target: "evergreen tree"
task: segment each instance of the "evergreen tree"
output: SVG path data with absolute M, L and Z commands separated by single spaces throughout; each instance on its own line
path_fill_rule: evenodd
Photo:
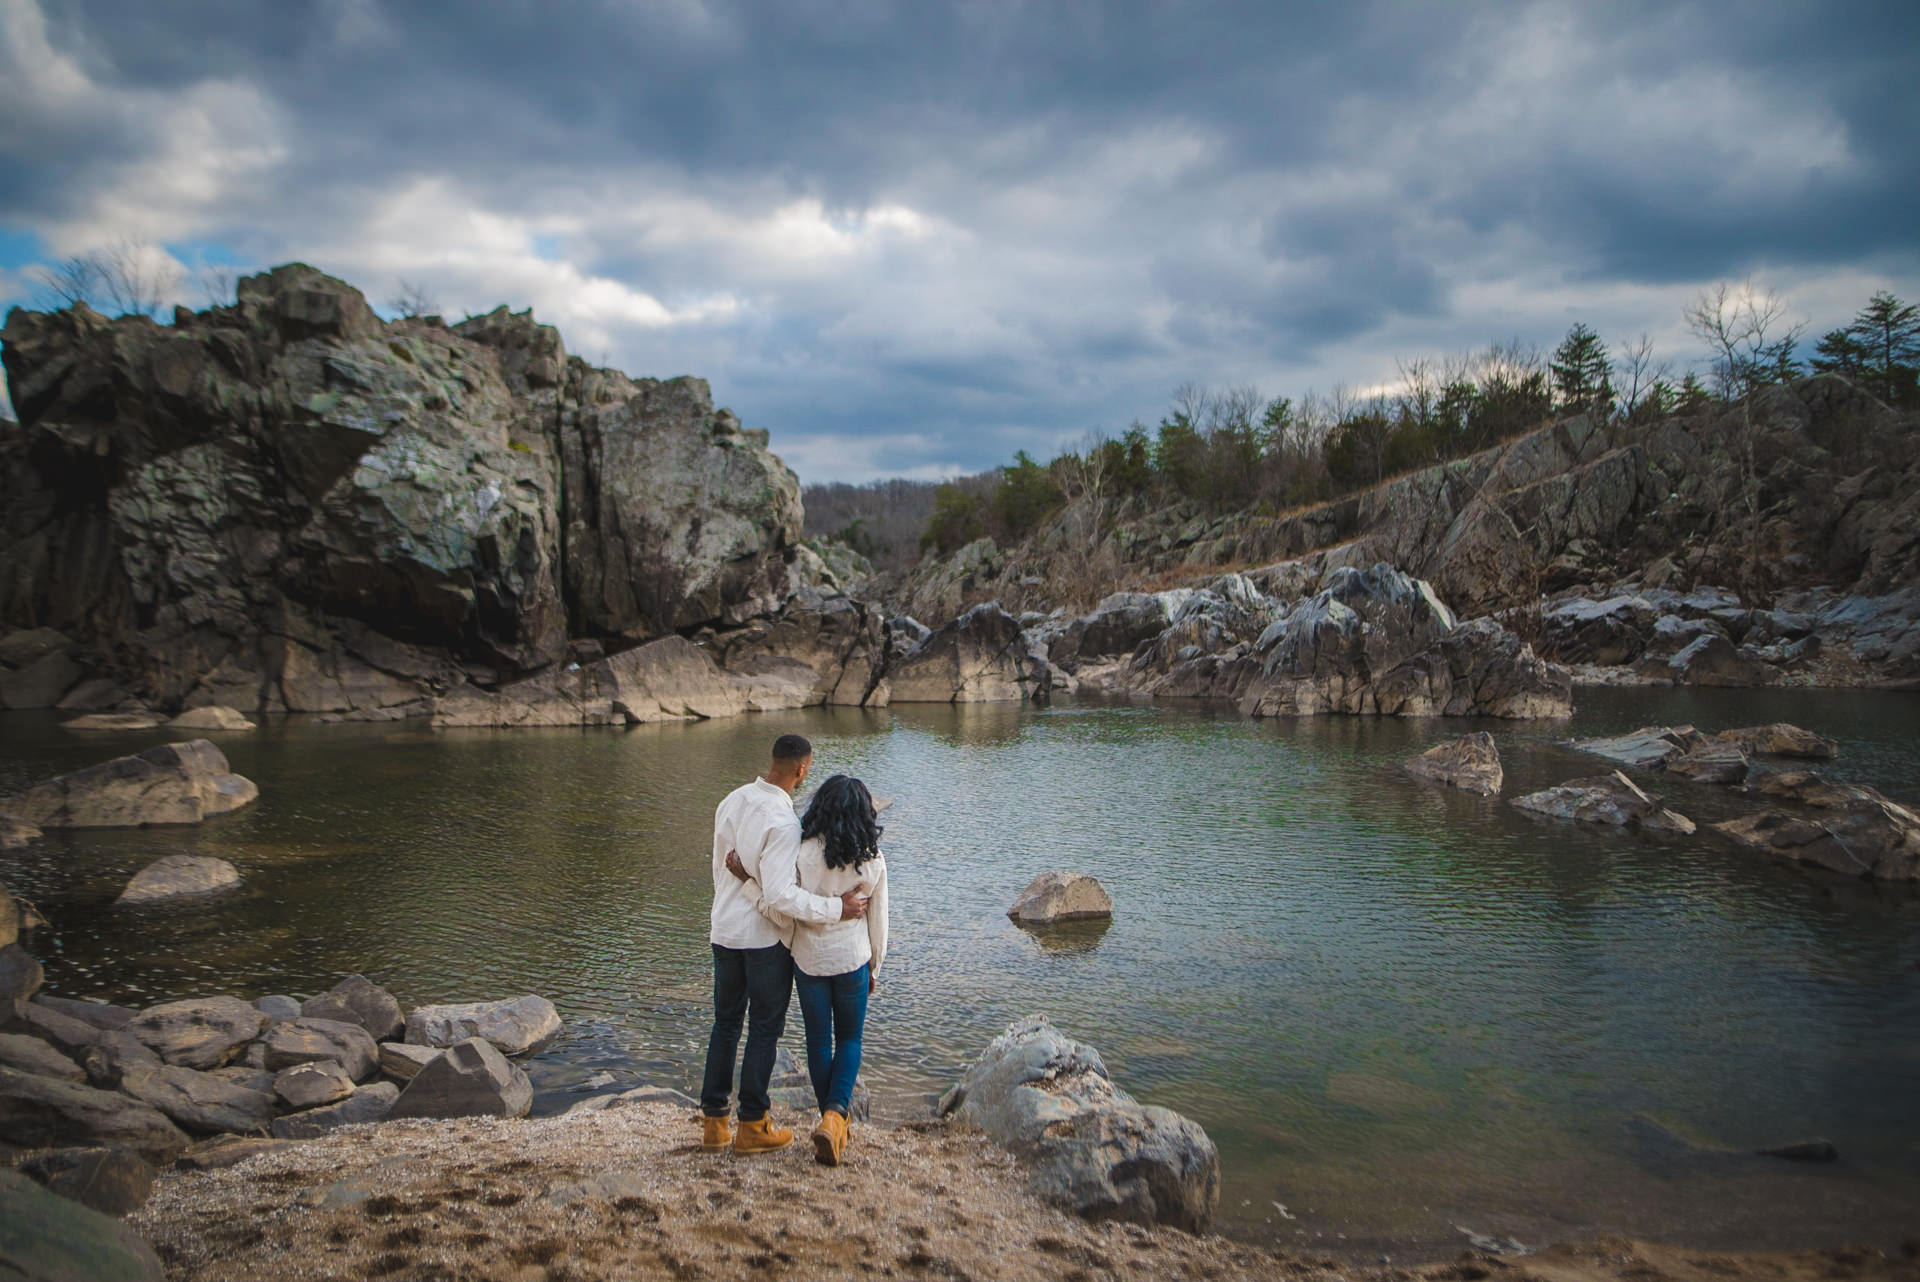
M 1614 396 L 1611 380 L 1612 363 L 1604 343 L 1585 323 L 1576 323 L 1554 353 L 1550 367 L 1558 408 L 1563 412 L 1587 412 L 1604 419 L 1610 414 Z
M 1915 399 L 1916 375 L 1920 373 L 1920 305 L 1902 303 L 1892 294 L 1885 290 L 1876 292 L 1844 332 L 1857 345 L 1862 357 L 1862 372 L 1872 389 L 1890 403 L 1910 403 Z

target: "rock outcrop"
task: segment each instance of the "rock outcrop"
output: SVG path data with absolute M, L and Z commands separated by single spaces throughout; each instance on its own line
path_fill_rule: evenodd
M 1023 1161 L 1039 1196 L 1092 1219 L 1173 1225 L 1194 1233 L 1206 1231 L 1219 1202 L 1217 1149 L 1201 1127 L 1171 1110 L 1139 1103 L 1114 1084 L 1096 1049 L 1063 1035 L 1041 1016 L 1016 1022 L 990 1044 L 960 1082 L 940 1103 L 941 1113 L 972 1123 Z
M 1504 772 L 1492 734 L 1482 731 L 1455 738 L 1434 746 L 1404 763 L 1404 770 L 1416 777 L 1486 795 L 1498 795 L 1504 780 Z
M 1017 923 L 1024 925 L 1042 925 L 1063 922 L 1112 918 L 1114 902 L 1103 886 L 1091 876 L 1069 872 L 1049 871 L 1038 876 L 1022 891 L 1006 914 Z
M 980 604 L 932 633 L 889 669 L 887 679 L 891 703 L 964 703 L 1030 700 L 1041 703 L 1049 701 L 1052 685 L 1048 662 L 1016 619 L 994 602 Z
M 0 623 L 26 629 L 0 641 L 0 701 L 11 707 L 51 707 L 97 666 L 160 709 L 219 705 L 241 710 L 361 713 L 412 705 L 470 683 L 487 686 L 566 662 L 568 636 L 638 641 L 704 625 L 733 626 L 785 602 L 801 519 L 796 478 L 695 379 L 639 380 L 568 357 L 556 331 L 505 309 L 449 327 L 432 318 L 383 323 L 354 288 L 297 263 L 241 281 L 236 304 L 197 313 L 178 308 L 169 327 L 138 316 L 109 321 L 82 305 L 48 315 L 15 308 L 0 339 L 19 423 L 0 432 L 0 558 L 11 570 L 0 590 Z
M 208 740 L 162 745 L 59 776 L 1 803 L 13 815 L 40 827 L 130 827 L 165 824 L 191 824 L 241 808 L 259 795 L 255 784 L 230 770 L 226 757 Z

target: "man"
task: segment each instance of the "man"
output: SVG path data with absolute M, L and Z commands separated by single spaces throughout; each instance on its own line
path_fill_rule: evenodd
M 765 775 L 729 794 L 716 809 L 712 858 L 714 894 L 710 935 L 715 964 L 714 1009 L 702 1090 L 703 1148 L 713 1152 L 732 1146 L 737 1155 L 772 1152 L 792 1143 L 791 1130 L 770 1128 L 768 1087 L 792 991 L 791 941 L 794 921 L 831 922 L 863 916 L 867 900 L 856 892 L 833 898 L 808 894 L 795 880 L 801 828 L 791 798 L 810 772 L 812 749 L 805 737 L 789 733 L 776 739 Z M 738 1137 L 731 1135 L 728 1120 L 734 1060 L 744 1019 L 748 1039 L 740 1074 Z M 730 852 L 758 884 L 759 892 L 727 870 Z

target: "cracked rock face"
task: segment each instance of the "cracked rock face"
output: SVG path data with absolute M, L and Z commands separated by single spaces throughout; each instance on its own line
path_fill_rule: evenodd
M 0 560 L 15 568 L 0 587 L 0 622 L 59 632 L 110 656 L 123 681 L 156 705 L 346 713 L 407 705 L 475 678 L 487 684 L 564 660 L 568 633 L 642 639 L 704 624 L 731 625 L 778 607 L 788 594 L 787 554 L 798 541 L 800 510 L 796 478 L 695 379 L 637 380 L 568 357 L 555 330 L 503 309 L 450 328 L 428 319 L 381 322 L 354 288 L 294 263 L 241 281 L 235 305 L 177 314 L 171 327 L 138 316 L 109 321 L 82 305 L 51 314 L 14 310 L 1 337 L 19 423 L 0 434 L 0 488 L 9 517 L 0 530 Z M 51 704 L 79 673 L 28 668 L 69 662 L 57 651 L 6 662 L 9 702 Z

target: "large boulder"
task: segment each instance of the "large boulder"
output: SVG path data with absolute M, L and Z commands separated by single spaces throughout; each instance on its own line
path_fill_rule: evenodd
M 84 1070 L 89 1083 L 101 1089 L 116 1089 L 129 1071 L 158 1067 L 165 1062 L 129 1030 L 100 1030 L 90 1042 L 70 1052 Z
M 405 1026 L 404 1016 L 397 998 L 360 975 L 354 974 L 347 977 L 327 992 L 307 1000 L 300 1008 L 300 1014 L 307 1018 L 356 1024 L 366 1030 L 376 1043 L 399 1038 Z
M 153 824 L 190 824 L 235 810 L 254 800 L 259 791 L 252 782 L 232 772 L 223 753 L 206 739 L 161 745 L 131 756 L 117 758 L 40 784 L 5 803 L 12 813 L 42 827 L 132 827 Z
M 940 1105 L 941 1112 L 975 1125 L 1027 1165 L 1033 1189 L 1043 1198 L 1092 1219 L 1172 1225 L 1196 1234 L 1206 1230 L 1217 1207 L 1220 1183 L 1216 1148 L 1201 1127 L 1171 1110 L 1139 1103 L 1113 1083 L 1096 1049 L 1064 1036 L 1042 1016 L 1018 1021 L 993 1041 Z
M 116 1218 L 39 1185 L 17 1171 L 0 1171 L 0 1276 L 16 1282 L 163 1282 L 164 1270 L 153 1250 L 130 1228 Z
M 523 1055 L 542 1049 L 557 1036 L 563 1024 L 552 1002 L 532 994 L 498 1001 L 421 1006 L 408 1015 L 404 1041 L 415 1045 L 446 1048 L 475 1037 L 485 1039 L 504 1055 Z
M 173 1065 L 155 1067 L 132 1066 L 124 1072 L 118 1086 L 119 1091 L 152 1106 L 186 1130 L 199 1133 L 222 1132 L 252 1132 L 266 1129 L 275 1115 L 273 1096 L 241 1086 L 211 1074 Z
M 1018 621 L 993 601 L 974 607 L 935 632 L 891 668 L 887 676 L 891 703 L 962 703 L 1029 700 L 1044 703 L 1051 695 L 1051 676 L 1046 659 L 1038 653 Z
M 300 1064 L 316 1061 L 337 1061 L 354 1081 L 364 1081 L 377 1071 L 379 1060 L 377 1043 L 361 1024 L 303 1016 L 297 1019 L 279 1021 L 272 1024 L 261 1039 L 265 1051 L 263 1068 L 275 1072 Z
M 1454 738 L 1430 748 L 1404 763 L 1404 769 L 1416 777 L 1486 795 L 1498 795 L 1505 776 L 1492 734 L 1482 731 Z
M 748 709 L 750 697 L 741 682 L 720 668 L 706 651 L 684 637 L 669 636 L 587 663 L 552 669 L 489 692 L 464 686 L 434 702 L 432 716 L 436 728 L 589 725 L 620 725 L 731 716 Z
M 50 1191 L 108 1216 L 124 1216 L 143 1205 L 151 1194 L 155 1170 L 137 1154 L 122 1146 L 56 1149 L 33 1156 L 20 1164 L 17 1169 Z
M 354 1093 L 355 1083 L 338 1061 L 322 1060 L 299 1064 L 281 1071 L 271 1079 L 273 1093 L 288 1111 L 300 1111 L 336 1103 Z
M 133 877 L 116 901 L 119 906 L 134 906 L 179 899 L 205 896 L 238 886 L 241 876 L 230 862 L 213 857 L 176 854 L 164 856 L 148 865 Z
M 425 1066 L 444 1052 L 443 1048 L 415 1045 L 403 1042 L 382 1042 L 379 1047 L 380 1068 L 383 1074 L 398 1082 L 405 1083 L 411 1081 Z
M 449 1118 L 473 1116 L 524 1117 L 530 1110 L 533 1090 L 525 1071 L 509 1061 L 486 1040 L 474 1036 L 451 1047 L 421 1068 L 407 1084 L 387 1114 L 392 1118 Z
M 1617 826 L 1630 826 L 1683 835 L 1692 833 L 1696 826 L 1687 818 L 1662 806 L 1659 797 L 1644 792 L 1617 770 L 1606 775 L 1571 780 L 1563 784 L 1514 799 L 1512 805 L 1521 810 L 1550 817 Z
M 70 1018 L 76 1019 L 103 1030 L 122 1030 L 138 1016 L 138 1010 L 99 1001 L 65 998 L 42 992 L 33 999 L 37 1003 Z
M 28 1074 L 0 1066 L 0 1142 L 23 1148 L 42 1148 L 81 1145 L 123 1145 L 158 1165 L 169 1161 L 187 1146 L 187 1136 L 156 1108 L 129 1096 L 47 1076 Z
M 1102 885 L 1091 876 L 1059 871 L 1049 871 L 1038 876 L 1022 891 L 1008 911 L 1008 916 L 1022 925 L 1040 925 L 1071 921 L 1112 918 L 1113 901 Z
M 73 1018 L 35 999 L 15 1004 L 11 1020 L 6 1025 L 8 1030 L 41 1039 L 68 1056 L 78 1058 L 88 1049 L 101 1040 L 126 1034 L 109 1032 L 83 1020 Z M 4 980 L 8 955 L 7 950 L 0 950 L 0 981 Z M 0 982 L 0 991 L 4 991 L 4 984 Z
M 376 1082 L 361 1086 L 339 1103 L 310 1109 L 280 1117 L 274 1120 L 271 1127 L 272 1136 L 277 1139 L 311 1139 L 343 1126 L 376 1122 L 385 1118 L 399 1096 L 400 1088 L 389 1082 Z
M 244 1045 L 257 1037 L 268 1022 L 267 1017 L 246 1002 L 231 996 L 178 1000 L 148 1008 L 127 1025 L 127 1030 L 168 1064 L 203 1070 L 227 1064 Z

